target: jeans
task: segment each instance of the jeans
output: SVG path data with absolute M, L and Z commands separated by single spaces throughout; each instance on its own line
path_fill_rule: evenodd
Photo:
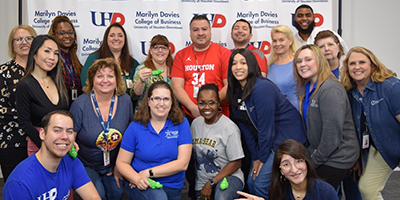
M 220 189 L 220 185 L 222 181 L 222 180 L 217 183 L 215 187 L 213 187 L 213 189 L 212 193 L 214 193 L 214 198 L 212 199 L 219 200 L 230 200 L 239 198 L 239 196 L 237 193 L 237 191 L 241 191 L 243 189 L 244 185 L 243 183 L 238 177 L 234 176 L 228 176 L 227 179 L 229 186 L 227 189 L 223 190 Z M 202 191 L 196 191 L 196 196 L 198 200 L 200 197 L 200 192 Z
M 100 196 L 102 200 L 118 200 L 122 198 L 123 194 L 123 182 L 119 179 L 120 188 L 118 188 L 117 184 L 113 175 L 109 176 L 105 175 L 103 175 L 92 169 L 88 167 L 84 167 L 87 173 L 94 185 Z
M 145 190 L 140 190 L 136 187 L 134 188 L 130 188 L 129 183 L 128 181 L 125 181 L 125 188 L 129 197 L 129 199 L 134 200 L 180 200 L 181 198 L 181 189 L 176 189 L 165 187 L 158 189 L 153 189 L 149 188 Z
M 267 200 L 268 200 L 268 195 L 270 183 L 272 168 L 274 153 L 272 150 L 265 163 L 263 165 L 260 171 L 258 176 L 253 180 L 252 172 L 251 171 L 253 167 L 254 159 L 252 162 L 247 182 L 249 189 L 250 194 L 252 194 L 263 198 Z

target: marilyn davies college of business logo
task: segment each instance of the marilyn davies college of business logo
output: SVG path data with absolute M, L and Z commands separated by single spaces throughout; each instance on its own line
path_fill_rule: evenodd
M 116 22 L 122 25 L 124 25 L 125 21 L 125 17 L 122 13 L 114 12 L 106 12 L 90 11 L 91 13 L 92 24 L 96 26 L 102 26 L 106 27 Z

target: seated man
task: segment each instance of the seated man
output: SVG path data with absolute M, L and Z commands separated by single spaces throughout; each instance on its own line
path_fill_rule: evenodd
M 75 141 L 76 134 L 73 130 L 73 115 L 68 111 L 61 110 L 51 112 L 42 119 L 43 128 L 39 131 L 42 142 L 41 148 L 33 155 L 21 162 L 13 171 L 10 175 L 4 187 L 3 194 L 4 200 L 18 199 L 35 199 L 40 200 L 51 199 L 68 199 L 72 187 L 80 195 L 82 199 L 100 199 L 100 198 L 93 184 L 87 174 L 80 160 L 66 155 L 73 145 Z

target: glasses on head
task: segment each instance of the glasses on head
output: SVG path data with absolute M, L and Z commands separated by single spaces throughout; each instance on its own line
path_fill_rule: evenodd
M 61 34 L 59 35 L 63 36 L 67 34 L 72 36 L 73 34 L 74 36 L 74 31 L 72 30 L 68 31 L 67 32 L 65 31 L 57 31 L 54 33 Z
M 281 162 L 280 167 L 283 170 L 289 170 L 291 169 L 293 165 L 297 168 L 300 168 L 304 166 L 305 162 L 305 160 L 303 159 L 297 159 L 292 163 L 288 161 L 285 161 Z
M 203 108 L 206 107 L 207 104 L 210 108 L 211 107 L 217 104 L 219 102 L 215 101 L 209 101 L 208 103 L 201 101 L 202 102 L 198 102 L 198 106 L 199 108 Z
M 168 47 L 163 45 L 155 45 L 150 47 L 154 50 L 160 50 L 164 51 L 168 49 Z
M 165 104 L 166 103 L 171 101 L 171 98 L 169 97 L 163 97 L 165 98 L 157 97 L 150 97 L 150 101 L 151 100 L 156 103 L 160 103 L 162 100 Z
M 24 40 L 28 43 L 32 43 L 32 42 L 34 38 L 34 36 L 26 36 L 28 37 L 23 38 L 25 37 L 20 37 L 12 39 L 18 44 L 22 44 Z

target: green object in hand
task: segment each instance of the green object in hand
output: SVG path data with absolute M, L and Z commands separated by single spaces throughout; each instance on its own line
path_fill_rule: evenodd
M 158 189 L 163 188 L 163 186 L 160 182 L 152 180 L 153 179 L 148 178 L 149 183 L 150 182 L 152 190 L 153 189 Z
M 153 70 L 152 73 L 152 75 L 156 76 L 161 74 L 165 71 L 164 70 L 156 69 L 158 70 Z
M 226 178 L 225 176 L 220 185 L 221 190 L 224 190 L 228 188 L 229 186 L 229 184 Z
M 67 153 L 73 158 L 76 158 L 78 154 L 75 148 L 75 146 L 72 146 L 71 150 Z

